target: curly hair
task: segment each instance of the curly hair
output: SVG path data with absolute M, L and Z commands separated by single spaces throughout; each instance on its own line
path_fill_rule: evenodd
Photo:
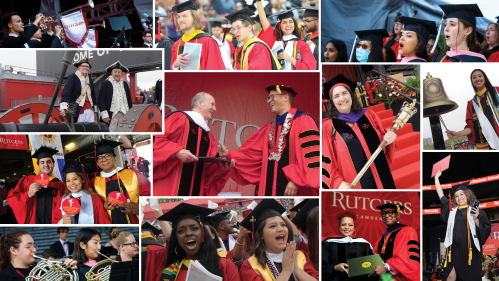
M 474 202 L 476 199 L 476 197 L 474 193 L 471 189 L 467 188 L 463 188 L 465 189 L 462 189 L 467 199 L 467 205 L 469 206 L 473 206 Z M 451 199 L 452 203 L 452 207 L 454 208 L 456 208 L 459 206 L 454 196 L 453 195 Z
M 353 218 L 352 219 L 355 226 L 356 220 L 356 214 L 354 212 L 350 211 L 345 211 L 343 212 L 338 214 L 337 217 L 338 222 L 339 226 L 341 224 L 341 220 L 345 217 Z
M 339 85 L 345 88 L 350 94 L 352 100 L 352 104 L 351 109 L 356 116 L 361 110 L 363 108 L 357 98 L 357 95 L 355 94 L 349 89 L 341 85 Z M 330 102 L 329 102 L 327 114 L 329 119 L 337 119 L 339 113 L 334 104 L 331 94 L 330 94 Z M 330 91 L 330 93 L 333 93 L 332 92 L 335 87 L 333 87 Z

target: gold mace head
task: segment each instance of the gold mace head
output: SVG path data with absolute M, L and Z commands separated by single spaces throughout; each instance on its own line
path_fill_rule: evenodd
M 409 104 L 406 100 L 404 103 L 398 114 L 396 119 L 392 122 L 393 124 L 391 130 L 392 131 L 394 132 L 403 127 L 413 115 L 417 112 L 417 108 L 415 107 L 416 103 L 416 99 L 413 99 L 412 103 Z

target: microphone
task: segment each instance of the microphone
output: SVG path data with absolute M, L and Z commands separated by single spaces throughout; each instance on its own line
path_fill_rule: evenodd
M 279 62 L 281 66 L 285 64 L 285 60 L 284 59 L 280 59 L 282 60 L 279 60 Z M 283 52 L 285 51 L 282 49 L 281 49 L 277 51 L 277 55 L 278 55 Z

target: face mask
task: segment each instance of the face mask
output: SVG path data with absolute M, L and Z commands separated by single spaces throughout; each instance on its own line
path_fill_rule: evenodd
M 362 62 L 367 62 L 370 51 L 361 47 L 360 47 L 356 49 L 356 57 L 357 61 Z

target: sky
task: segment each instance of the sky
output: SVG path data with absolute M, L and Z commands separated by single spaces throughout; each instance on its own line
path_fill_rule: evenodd
M 446 125 L 449 130 L 458 131 L 464 130 L 465 124 L 467 102 L 472 99 L 475 93 L 470 80 L 471 72 L 475 69 L 480 69 L 484 71 L 493 86 L 499 86 L 499 77 L 497 74 L 499 70 L 499 64 L 493 63 L 427 63 L 421 65 L 421 75 L 423 79 L 426 79 L 428 71 L 434 78 L 441 78 L 447 97 L 457 103 L 459 107 L 451 112 L 441 115 Z M 423 138 L 427 138 L 432 136 L 430 127 L 429 118 L 423 118 L 422 127 Z M 445 131 L 443 124 L 441 129 Z M 444 139 L 447 139 L 445 132 Z M 421 89 L 424 86 L 422 82 Z
M 4 67 L 7 65 L 22 67 L 35 70 L 36 68 L 36 50 L 27 49 L 16 49 L 18 50 L 4 48 L 2 51 L 2 56 L 0 56 L 0 64 Z M 152 71 L 139 73 L 137 74 L 138 86 L 142 89 L 148 89 L 155 86 L 157 79 L 163 79 L 163 71 L 159 70 L 157 71 Z M 58 72 L 61 70 L 59 69 L 53 71 Z M 68 69 L 69 72 L 73 70 Z

